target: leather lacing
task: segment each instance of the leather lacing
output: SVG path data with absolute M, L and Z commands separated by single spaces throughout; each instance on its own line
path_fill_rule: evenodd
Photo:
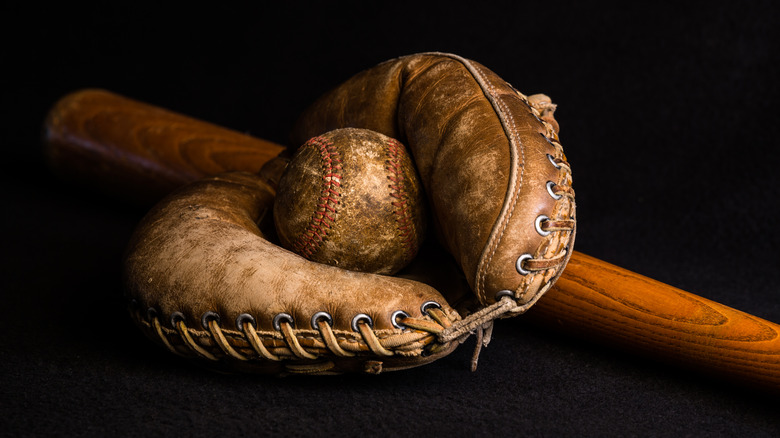
M 260 359 L 275 361 L 290 359 L 314 360 L 329 353 L 338 357 L 353 357 L 366 350 L 378 357 L 389 356 L 425 345 L 434 344 L 428 349 L 430 354 L 452 342 L 462 342 L 472 334 L 477 336 L 476 348 L 472 357 L 472 370 L 476 369 L 479 353 L 490 342 L 494 321 L 508 314 L 515 315 L 523 313 L 533 305 L 533 301 L 518 304 L 514 291 L 500 291 L 497 295 L 496 302 L 453 323 L 439 307 L 423 308 L 424 314 L 430 318 L 413 318 L 403 314 L 400 324 L 410 330 L 401 330 L 391 336 L 380 338 L 374 330 L 369 321 L 357 321 L 355 325 L 365 348 L 356 347 L 355 342 L 339 341 L 329 321 L 321 319 L 312 322 L 322 346 L 304 347 L 299 340 L 299 336 L 304 336 L 301 330 L 295 330 L 291 316 L 274 325 L 279 336 L 257 333 L 255 319 L 246 313 L 238 317 L 237 324 L 239 331 L 226 334 L 220 324 L 218 314 L 211 312 L 209 319 L 204 315 L 203 323 L 206 333 L 187 327 L 183 315 L 177 312 L 172 315 L 171 322 L 174 330 L 162 326 L 155 310 L 150 308 L 143 323 L 149 326 L 167 349 L 178 355 L 182 354 L 167 338 L 171 332 L 177 333 L 186 347 L 200 356 L 216 362 L 218 357 L 203 347 L 191 334 L 195 333 L 200 337 L 209 337 L 219 348 L 225 356 L 241 361 Z M 574 217 L 574 191 L 571 187 L 571 167 L 565 159 L 555 129 L 543 118 L 538 110 L 531 105 L 532 112 L 546 128 L 547 134 L 540 134 L 555 148 L 555 154 L 547 156 L 551 164 L 560 171 L 560 180 L 547 182 L 547 191 L 556 201 L 569 203 L 570 211 L 561 218 L 543 218 L 538 223 L 537 230 L 548 234 L 574 231 L 576 224 Z M 559 268 L 566 260 L 570 248 L 566 247 L 555 255 L 546 258 L 523 254 L 518 260 L 518 272 L 524 275 L 535 274 Z M 288 364 L 287 369 L 292 372 L 316 372 L 327 371 L 333 364 L 312 363 L 308 364 Z M 255 354 L 251 357 L 236 350 L 228 339 L 243 338 Z M 280 348 L 275 345 L 279 338 L 288 348 Z M 273 346 L 271 351 L 264 340 Z M 518 92 L 521 97 L 528 103 L 526 97 Z
M 554 233 L 573 233 L 576 226 L 574 215 L 574 191 L 571 185 L 571 167 L 566 160 L 555 128 L 539 110 L 528 101 L 527 97 L 515 90 L 520 97 L 528 104 L 537 120 L 543 124 L 547 133 L 539 133 L 554 149 L 554 154 L 548 154 L 547 157 L 553 167 L 559 170 L 559 181 L 548 181 L 546 188 L 549 195 L 556 200 L 555 213 L 563 216 L 551 218 L 544 216 L 539 216 L 536 223 L 537 231 L 543 236 L 547 237 L 546 243 L 539 247 L 538 253 L 543 253 L 545 245 L 552 241 Z M 476 334 L 477 340 L 471 364 L 472 371 L 476 369 L 481 348 L 487 346 L 491 339 L 494 321 L 506 315 L 516 315 L 526 312 L 536 301 L 518 302 L 520 297 L 513 291 L 506 290 L 498 292 L 495 303 L 476 312 L 455 323 L 437 335 L 437 340 L 443 344 L 457 340 L 461 342 L 472 334 Z M 552 256 L 542 257 L 525 254 L 519 255 L 516 268 L 521 275 L 534 275 L 554 270 L 558 272 L 569 256 L 570 248 L 566 245 Z M 537 297 L 553 284 L 548 281 Z
M 560 170 L 560 182 L 548 181 L 546 188 L 549 195 L 559 203 L 566 202 L 571 206 L 571 210 L 565 217 L 557 218 L 550 218 L 544 215 L 537 218 L 537 232 L 544 236 L 554 233 L 566 232 L 570 233 L 574 231 L 576 224 L 574 217 L 574 200 L 575 194 L 573 189 L 570 185 L 571 179 L 571 168 L 569 164 L 563 157 L 563 148 L 557 140 L 557 134 L 549 122 L 539 119 L 547 129 L 547 135 L 540 133 L 541 136 L 555 148 L 555 156 L 548 153 L 547 158 L 554 167 Z M 551 257 L 538 258 L 528 254 L 522 254 L 518 260 L 517 267 L 518 272 L 525 275 L 557 268 L 563 264 L 567 258 L 568 252 L 568 247 Z M 539 113 L 533 106 L 532 110 L 538 118 Z
M 241 361 L 258 360 L 281 361 L 288 359 L 314 360 L 329 354 L 339 357 L 355 357 L 361 352 L 369 351 L 376 357 L 386 357 L 419 349 L 434 343 L 435 337 L 454 324 L 437 303 L 433 305 L 423 309 L 427 318 L 412 318 L 401 312 L 397 324 L 404 327 L 391 335 L 380 337 L 374 329 L 370 317 L 352 322 L 361 343 L 347 340 L 343 335 L 341 342 L 331 326 L 329 319 L 321 318 L 312 322 L 318 335 L 317 339 L 322 344 L 305 347 L 299 339 L 311 339 L 309 334 L 295 328 L 291 317 L 283 318 L 274 321 L 276 336 L 270 336 L 266 333 L 258 333 L 255 321 L 251 315 L 243 314 L 236 321 L 239 331 L 226 331 L 220 323 L 219 315 L 214 312 L 207 312 L 202 319 L 203 331 L 187 326 L 184 315 L 175 311 L 170 318 L 173 329 L 162 326 L 156 310 L 150 307 L 145 318 L 138 318 L 153 331 L 167 349 L 178 355 L 183 355 L 179 348 L 173 345 L 169 339 L 170 334 L 177 334 L 186 348 L 200 357 L 213 361 L 226 357 Z M 289 370 L 302 372 L 325 371 L 301 365 Z M 237 338 L 243 338 L 250 348 L 243 348 L 241 353 L 235 346 Z M 223 354 L 218 356 L 203 345 L 215 344 Z M 427 353 L 435 353 L 437 345 L 432 345 Z M 280 339 L 286 348 L 276 345 Z M 253 355 L 246 354 L 247 350 L 256 353 Z M 312 364 L 319 367 L 323 364 Z
M 553 125 L 554 121 L 553 114 L 556 106 L 546 101 L 538 102 L 532 102 L 529 97 L 507 84 L 512 91 L 528 106 L 532 114 L 543 127 L 545 132 L 540 132 L 541 137 L 552 146 L 555 151 L 551 154 L 547 154 L 547 158 L 553 167 L 558 170 L 558 181 L 547 181 L 546 188 L 548 193 L 556 202 L 556 212 L 560 212 L 564 204 L 569 207 L 568 212 L 563 214 L 564 217 L 550 218 L 544 215 L 537 218 L 537 231 L 545 237 L 553 233 L 572 233 L 576 225 L 574 218 L 574 191 L 571 186 L 571 167 L 565 158 L 562 146 L 559 141 L 557 130 Z M 523 254 L 518 258 L 517 269 L 521 275 L 527 275 L 558 268 L 565 262 L 568 251 L 568 246 L 551 257 L 540 257 L 527 254 Z M 542 253 L 542 247 L 538 250 Z
M 209 312 L 214 317 L 204 318 L 206 333 L 187 326 L 182 313 L 175 312 L 171 318 L 174 329 L 163 327 L 155 309 L 150 308 L 147 314 L 148 321 L 142 319 L 156 334 L 166 348 L 177 355 L 184 355 L 168 340 L 171 332 L 178 334 L 184 346 L 197 355 L 213 362 L 222 359 L 205 348 L 197 341 L 206 336 L 217 345 L 225 357 L 241 361 L 259 360 L 282 361 L 286 359 L 297 359 L 316 360 L 328 352 L 339 357 L 353 357 L 358 354 L 343 347 L 327 320 L 317 320 L 317 329 L 327 352 L 321 348 L 308 351 L 301 344 L 291 321 L 284 320 L 279 323 L 281 337 L 287 346 L 288 354 L 273 354 L 263 341 L 263 336 L 257 332 L 253 318 L 239 318 L 240 331 L 256 356 L 251 357 L 236 350 L 229 340 L 237 337 L 231 333 L 226 335 L 215 313 Z M 397 351 L 403 351 L 405 346 L 423 343 L 430 344 L 434 336 L 436 341 L 428 353 L 433 353 L 452 341 L 462 342 L 472 334 L 477 334 L 477 349 L 472 360 L 472 369 L 475 369 L 480 348 L 489 344 L 493 321 L 510 312 L 523 312 L 531 305 L 517 306 L 514 300 L 505 297 L 496 303 L 453 323 L 438 305 L 426 309 L 426 314 L 431 319 L 403 317 L 398 323 L 409 329 L 394 336 L 379 338 L 368 322 L 364 321 L 357 322 L 358 331 L 369 351 L 378 357 L 395 355 Z M 327 371 L 298 364 L 287 370 L 294 372 Z M 320 368 L 323 364 L 311 364 Z

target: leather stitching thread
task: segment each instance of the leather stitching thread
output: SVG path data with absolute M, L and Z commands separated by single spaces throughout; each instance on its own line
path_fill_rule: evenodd
M 323 184 L 318 204 L 307 227 L 304 231 L 292 245 L 296 252 L 308 258 L 316 253 L 325 239 L 334 222 L 339 202 L 341 182 L 342 177 L 341 172 L 342 168 L 339 153 L 333 143 L 322 137 L 314 137 L 306 143 L 303 147 L 318 147 L 321 158 Z
M 404 251 L 405 258 L 410 259 L 416 254 L 417 250 L 416 230 L 410 210 L 411 206 L 406 189 L 407 185 L 402 170 L 402 160 L 406 154 L 403 145 L 393 139 L 388 142 L 387 149 L 387 159 L 385 168 L 390 174 L 387 178 L 392 182 L 389 186 L 391 190 L 390 194 L 395 200 L 391 203 L 395 208 L 393 213 L 396 217 L 397 226 L 400 236 L 401 244 Z
M 213 361 L 229 358 L 242 361 L 255 360 L 315 359 L 328 354 L 340 357 L 353 357 L 360 352 L 369 352 L 377 356 L 389 356 L 397 354 L 407 355 L 434 342 L 436 336 L 454 323 L 442 312 L 438 312 L 433 320 L 429 316 L 423 319 L 408 317 L 401 322 L 412 330 L 399 333 L 379 333 L 363 322 L 359 323 L 359 333 L 337 333 L 326 323 L 318 324 L 317 330 L 304 330 L 296 329 L 288 322 L 281 322 L 281 332 L 267 333 L 258 332 L 252 323 L 245 321 L 240 331 L 224 330 L 216 319 L 209 321 L 207 330 L 199 330 L 188 327 L 183 320 L 178 320 L 173 329 L 163 326 L 155 312 L 148 321 L 137 311 L 134 316 L 140 323 L 155 333 L 167 349 L 178 355 L 183 355 L 169 340 L 169 336 L 177 335 L 186 348 L 200 357 Z M 268 348 L 267 341 L 284 343 L 287 348 Z M 319 345 L 303 347 L 301 340 L 316 341 Z M 241 353 L 238 349 L 255 352 L 254 358 Z M 246 342 L 246 346 L 236 348 L 236 340 Z M 222 353 L 219 358 L 213 351 L 218 351 Z

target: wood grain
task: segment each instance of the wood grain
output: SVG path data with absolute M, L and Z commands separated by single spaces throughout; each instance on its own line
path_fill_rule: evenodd
M 618 348 L 713 374 L 741 381 L 766 390 L 780 391 L 780 327 L 776 324 L 640 275 L 575 251 L 563 274 L 556 284 L 525 316 L 534 323 Z
M 780 392 L 780 326 L 585 255 L 575 252 L 558 282 L 524 317 L 531 322 L 618 348 L 749 384 L 768 391 Z M 257 171 L 267 162 L 283 151 L 284 147 L 100 90 L 84 90 L 65 97 L 54 106 L 45 124 L 45 141 L 51 166 L 63 175 L 85 181 L 119 197 L 149 203 L 156 201 L 182 184 L 227 170 Z
M 145 204 L 155 202 L 179 186 L 207 175 L 212 175 L 229 169 L 257 172 L 263 164 L 275 157 L 286 148 L 277 144 L 256 138 L 98 89 L 86 89 L 61 98 L 50 111 L 44 126 L 44 142 L 51 167 L 62 176 L 96 185 L 105 192 Z

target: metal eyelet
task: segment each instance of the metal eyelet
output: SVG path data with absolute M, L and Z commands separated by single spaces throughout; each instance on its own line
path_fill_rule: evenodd
M 314 314 L 311 319 L 311 325 L 313 329 L 318 330 L 318 321 L 321 319 L 325 320 L 332 328 L 333 322 L 332 316 L 328 312 L 321 311 Z
M 170 319 L 171 324 L 172 328 L 177 326 L 177 322 L 181 321 L 185 321 L 186 319 L 183 313 L 182 313 L 178 311 L 172 313 Z
M 247 313 L 242 313 L 237 317 L 235 322 L 238 329 L 238 330 L 243 332 L 244 328 L 244 322 L 249 322 L 253 327 L 257 327 L 256 322 L 253 316 Z
M 514 292 L 510 290 L 502 290 L 498 292 L 497 292 L 495 296 L 495 301 L 498 302 L 504 297 L 508 297 L 514 300 L 515 296 L 514 297 Z
M 548 193 L 553 199 L 557 200 L 561 199 L 563 195 L 554 193 L 553 188 L 558 184 L 556 184 L 552 181 L 547 181 L 546 186 Z
M 550 231 L 546 231 L 541 228 L 541 223 L 544 221 L 549 220 L 549 217 L 545 215 L 541 215 L 536 218 L 535 223 L 535 228 L 538 234 L 542 236 L 547 236 L 551 234 L 551 232 Z
M 147 309 L 146 316 L 149 321 L 151 321 L 157 317 L 158 313 L 156 309 L 152 307 L 150 307 Z
M 218 323 L 220 322 L 220 318 L 218 314 L 215 312 L 211 311 L 207 311 L 202 315 L 201 322 L 202 325 L 205 330 L 209 330 L 209 322 L 210 320 L 214 320 Z
M 402 310 L 398 310 L 394 312 L 393 312 L 391 316 L 391 322 L 394 327 L 399 329 L 403 329 L 406 328 L 404 324 L 397 321 L 398 317 L 408 318 L 411 316 L 406 312 Z
M 366 320 L 366 322 L 369 326 L 369 327 L 373 328 L 373 321 L 371 317 L 366 314 L 361 313 L 357 315 L 352 319 L 351 326 L 354 332 L 359 332 L 358 323 L 362 320 Z
M 281 331 L 281 322 L 287 322 L 294 327 L 294 321 L 293 317 L 289 314 L 285 313 L 279 313 L 274 317 L 273 322 L 273 326 L 276 331 Z
M 527 275 L 531 273 L 531 272 L 525 269 L 524 269 L 522 265 L 524 261 L 532 259 L 534 257 L 530 254 L 526 254 L 528 253 L 522 255 L 517 259 L 516 264 L 516 269 L 519 274 L 523 275 Z
M 438 303 L 434 301 L 427 301 L 421 305 L 421 313 L 425 315 L 429 314 L 428 313 L 428 308 L 433 307 L 440 309 L 441 309 L 441 305 Z
M 560 169 L 562 167 L 553 160 L 555 160 L 553 156 L 549 154 L 547 154 L 547 157 L 548 159 L 556 169 Z

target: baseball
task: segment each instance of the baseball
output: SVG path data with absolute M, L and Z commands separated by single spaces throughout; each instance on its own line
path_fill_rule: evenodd
M 282 246 L 310 260 L 356 271 L 391 275 L 401 269 L 414 258 L 424 237 L 426 216 L 422 188 L 413 163 L 404 145 L 394 139 L 370 130 L 348 128 L 335 130 L 310 139 L 296 152 L 280 180 L 274 206 L 274 222 Z

